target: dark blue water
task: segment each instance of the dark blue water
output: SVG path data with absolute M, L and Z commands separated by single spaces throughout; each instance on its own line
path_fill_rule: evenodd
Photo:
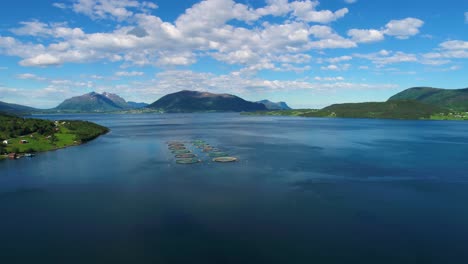
M 251 117 L 234 114 L 170 114 L 164 115 L 91 115 L 45 116 L 50 119 L 85 119 L 110 127 L 112 132 L 85 145 L 41 154 L 34 158 L 0 162 L 0 263 L 373 263 L 468 263 L 468 122 L 450 122 L 295 118 L 283 117 Z M 239 162 L 227 164 L 212 163 L 202 155 L 203 163 L 192 165 L 176 165 L 165 141 L 203 139 L 239 158 Z

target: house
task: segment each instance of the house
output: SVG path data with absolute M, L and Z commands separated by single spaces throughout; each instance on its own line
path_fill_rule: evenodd
M 4 140 L 2 143 L 5 145 L 8 145 L 9 144 L 8 140 Z
M 30 143 L 26 140 L 20 140 L 20 144 L 25 144 Z
M 15 153 L 9 153 L 8 156 L 9 159 L 15 159 L 17 156 L 17 154 Z

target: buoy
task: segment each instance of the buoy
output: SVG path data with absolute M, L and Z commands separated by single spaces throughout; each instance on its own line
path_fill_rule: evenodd
M 192 153 L 191 152 L 191 151 L 187 149 L 182 149 L 184 150 L 173 150 L 172 153 L 177 155 L 178 154 Z

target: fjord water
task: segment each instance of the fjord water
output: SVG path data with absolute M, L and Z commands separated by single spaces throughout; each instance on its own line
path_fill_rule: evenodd
M 39 116 L 50 119 L 80 119 L 89 120 L 110 127 L 110 133 L 84 145 L 41 154 L 34 158 L 0 162 L 0 258 L 2 263 L 371 263 L 468 263 L 468 122 L 456 122 L 296 118 L 292 117 L 255 117 L 230 114 L 99 115 Z M 177 165 L 167 148 L 166 141 L 202 139 L 239 158 L 239 162 L 226 164 L 213 163 L 201 153 L 202 164 Z

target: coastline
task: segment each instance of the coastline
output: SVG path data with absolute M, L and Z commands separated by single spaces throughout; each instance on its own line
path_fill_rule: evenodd
M 76 143 L 68 145 L 57 147 L 45 150 L 39 150 L 32 152 L 20 152 L 15 154 L 17 154 L 15 158 L 16 159 L 22 158 L 25 157 L 25 154 L 38 154 L 48 152 L 55 151 L 67 148 L 84 145 L 85 144 L 94 140 L 101 136 L 105 135 L 111 132 L 110 131 L 109 129 L 107 132 L 103 133 L 92 139 L 87 141 Z M 0 160 L 7 160 L 9 159 L 8 155 L 0 155 Z

